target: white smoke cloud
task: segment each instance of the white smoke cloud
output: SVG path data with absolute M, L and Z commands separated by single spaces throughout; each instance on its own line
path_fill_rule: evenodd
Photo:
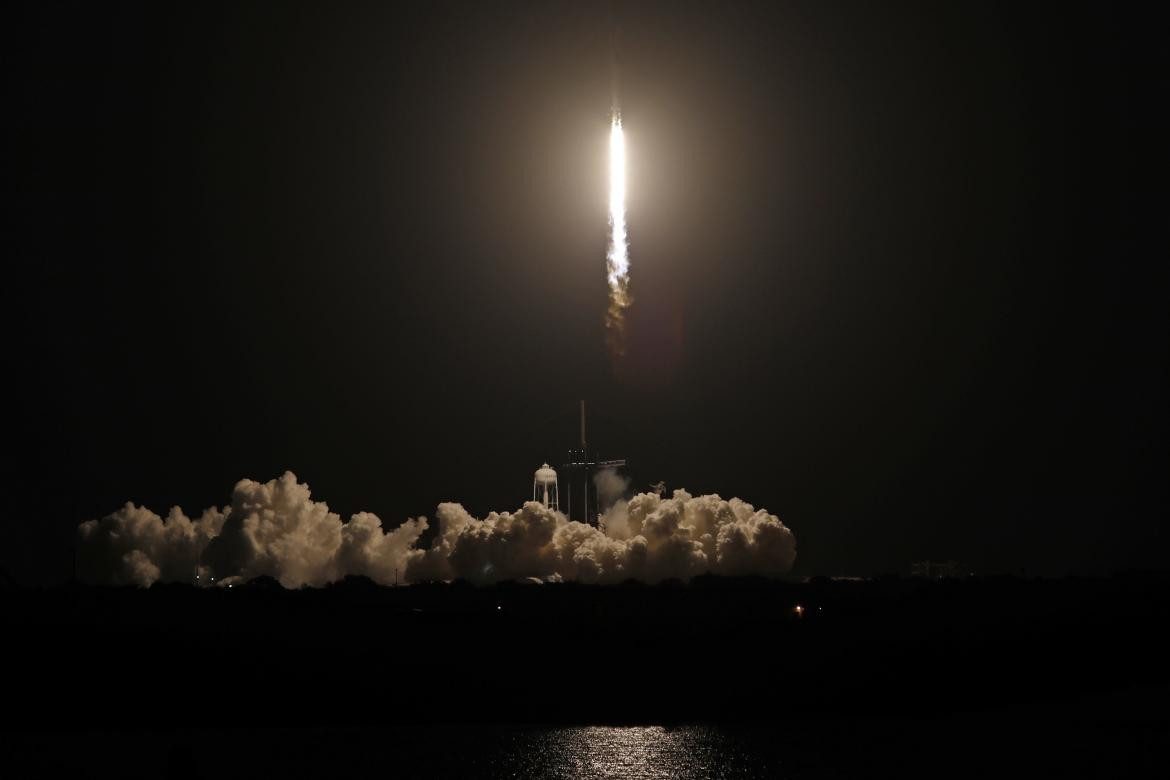
M 630 480 L 617 472 L 615 468 L 607 468 L 599 470 L 592 478 L 597 489 L 599 505 L 603 511 L 609 508 L 622 499 L 630 484 Z
M 429 520 L 413 518 L 386 533 L 376 515 L 361 512 L 344 522 L 323 503 L 311 500 L 309 488 L 288 472 L 265 484 L 243 479 L 233 490 L 231 505 L 223 510 L 210 509 L 194 522 L 174 508 L 166 521 L 133 503 L 99 521 L 89 520 L 78 529 L 83 577 L 92 582 L 148 586 L 154 582 L 190 581 L 197 566 L 221 582 L 270 575 L 287 587 L 319 586 L 351 574 L 365 575 L 382 584 L 463 578 L 480 584 L 510 579 L 575 580 L 588 583 L 615 583 L 631 578 L 652 582 L 674 577 L 686 579 L 701 573 L 780 575 L 790 570 L 795 558 L 795 538 L 779 518 L 738 499 L 725 500 L 716 495 L 693 496 L 679 489 L 668 499 L 652 493 L 639 494 L 627 502 L 618 498 L 629 484 L 615 474 L 598 480 L 599 493 L 607 492 L 614 504 L 601 517 L 600 528 L 576 522 L 533 501 L 515 512 L 493 513 L 482 519 L 473 518 L 460 504 L 444 503 L 437 508 L 438 533 L 426 549 L 416 546 Z
M 136 585 L 147 587 L 157 581 L 189 581 L 194 578 L 202 550 L 220 533 L 226 516 L 221 510 L 208 508 L 198 520 L 191 520 L 177 507 L 173 507 L 165 520 L 148 509 L 127 502 L 121 509 L 99 520 L 90 520 L 82 523 L 78 530 L 79 540 L 78 573 L 82 580 L 118 585 Z

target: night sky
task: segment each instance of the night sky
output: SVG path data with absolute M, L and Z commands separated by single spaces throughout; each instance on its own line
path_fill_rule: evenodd
M 1155 117 L 1162 28 L 1112 5 L 1069 3 L 1045 12 L 992 3 L 759 3 L 115 4 L 34 2 L 5 12 L 8 376 L 9 475 L 0 564 L 25 584 L 65 581 L 76 524 L 133 500 L 160 512 L 225 504 L 238 478 L 271 479 L 289 468 L 342 516 L 367 509 L 392 525 L 451 499 L 477 514 L 519 507 L 542 460 L 558 465 L 577 438 L 577 399 L 590 402 L 590 445 L 604 457 L 628 457 L 631 481 L 741 497 L 778 515 L 797 535 L 797 575 L 903 573 L 919 558 L 956 559 L 981 572 L 1090 573 L 1167 566 L 1169 301 L 1164 200 L 1148 149 L 1168 131 Z M 632 309 L 627 357 L 615 368 L 605 348 L 606 149 L 615 55 L 628 148 Z

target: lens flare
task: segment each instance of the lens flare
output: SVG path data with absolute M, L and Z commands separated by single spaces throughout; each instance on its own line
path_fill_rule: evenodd
M 632 301 L 629 291 L 629 264 L 625 210 L 626 188 L 626 149 L 620 114 L 615 112 L 612 118 L 609 145 L 609 174 L 610 180 L 609 203 L 609 217 L 610 235 L 607 256 L 607 277 L 609 288 L 609 305 L 606 316 L 607 338 L 612 357 L 615 361 L 625 353 L 625 330 L 624 313 Z

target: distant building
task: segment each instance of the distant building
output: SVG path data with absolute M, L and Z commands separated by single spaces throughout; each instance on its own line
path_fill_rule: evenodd
M 931 579 L 954 578 L 964 576 L 968 571 L 958 562 L 953 560 L 941 562 L 925 560 L 912 563 L 911 576 Z

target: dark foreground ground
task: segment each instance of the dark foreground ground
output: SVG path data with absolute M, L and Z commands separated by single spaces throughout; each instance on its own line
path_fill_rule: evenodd
M 0 596 L 7 660 L 0 767 L 40 775 L 59 769 L 84 775 L 250 777 L 280 774 L 331 776 L 582 776 L 601 774 L 579 764 L 524 763 L 575 745 L 637 737 L 648 744 L 678 743 L 676 754 L 701 762 L 698 744 L 718 746 L 689 776 L 846 776 L 897 773 L 973 776 L 1052 775 L 1139 776 L 1168 767 L 1170 576 L 1134 575 L 1103 579 L 1023 580 L 1013 578 L 792 583 L 701 578 L 689 585 L 640 586 L 511 585 L 480 589 L 460 584 L 383 588 L 355 579 L 321 590 L 287 591 L 265 582 L 218 591 L 169 586 L 143 590 L 83 588 L 7 592 Z M 666 726 L 666 731 L 581 731 L 582 726 L 641 726 Z M 663 776 L 687 776 L 678 766 Z

